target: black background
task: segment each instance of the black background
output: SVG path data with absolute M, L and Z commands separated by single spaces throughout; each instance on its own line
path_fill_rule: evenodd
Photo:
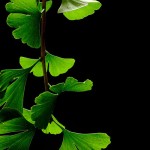
M 122 46 L 119 45 L 122 41 L 121 33 L 123 29 L 122 28 L 118 28 L 121 23 L 116 16 L 116 15 L 112 1 L 108 0 L 100 0 L 103 5 L 101 9 L 95 12 L 96 13 L 82 20 L 76 21 L 69 21 L 61 14 L 57 14 L 57 10 L 61 2 L 54 1 L 53 6 L 47 14 L 46 39 L 46 46 L 48 51 L 57 56 L 75 58 L 76 61 L 75 66 L 66 73 L 55 78 L 49 76 L 49 83 L 54 84 L 64 81 L 68 75 L 76 78 L 80 81 L 86 80 L 87 78 L 92 80 L 94 84 L 92 91 L 81 93 L 63 93 L 58 99 L 54 114 L 59 121 L 66 126 L 66 128 L 72 131 L 85 133 L 94 132 L 104 132 L 111 136 L 112 143 L 108 146 L 107 150 L 117 149 L 115 136 L 114 126 L 120 126 L 120 123 L 115 124 L 119 111 L 123 108 L 123 103 L 119 105 L 120 98 L 124 103 L 125 97 L 125 92 L 128 92 L 123 85 L 128 79 L 124 76 L 128 76 L 124 70 L 126 69 L 123 61 L 126 55 L 125 51 L 121 51 Z M 6 19 L 8 14 L 5 10 L 5 5 L 9 0 L 1 0 L 0 5 L 0 70 L 10 68 L 20 68 L 19 61 L 19 56 L 38 58 L 40 53 L 40 49 L 32 49 L 26 45 L 22 44 L 20 40 L 15 40 L 11 35 L 12 29 L 6 25 Z M 31 75 L 30 74 L 26 86 L 24 107 L 29 108 L 34 104 L 34 98 L 44 91 L 43 80 L 42 78 L 36 78 Z M 30 148 L 33 149 L 36 147 L 44 147 L 41 149 L 47 150 L 49 149 L 56 150 L 60 147 L 62 139 L 62 135 L 52 136 L 43 134 L 39 131 L 37 131 Z M 117 102 L 120 107 L 116 106 Z M 120 127 L 120 133 L 122 130 Z

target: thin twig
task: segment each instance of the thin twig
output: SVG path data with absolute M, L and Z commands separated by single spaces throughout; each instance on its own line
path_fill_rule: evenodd
M 45 44 L 45 36 L 46 22 L 46 0 L 42 0 L 42 11 L 43 9 L 42 14 L 41 29 L 41 58 L 42 66 L 43 70 L 44 80 L 45 91 L 48 91 L 48 79 L 46 69 L 45 54 L 46 47 Z

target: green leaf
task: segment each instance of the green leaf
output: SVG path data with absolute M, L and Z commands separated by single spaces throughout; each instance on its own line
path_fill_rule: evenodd
M 55 134 L 59 134 L 63 131 L 62 130 L 53 120 L 50 124 L 49 122 L 48 125 L 46 129 L 42 129 L 42 132 L 46 134 L 50 134 L 48 133 L 52 134 L 57 135 Z
M 11 13 L 10 14 L 7 18 L 7 24 L 11 27 L 16 28 L 12 33 L 15 39 L 21 39 L 22 43 L 26 43 L 29 46 L 33 48 L 39 48 L 40 46 L 40 24 L 41 14 L 37 5 L 37 4 L 36 0 L 10 0 L 12 1 L 6 4 L 6 10 Z
M 88 79 L 83 82 L 78 82 L 78 80 L 72 77 L 68 77 L 65 82 L 66 83 L 61 83 L 54 85 L 53 84 L 50 88 L 51 91 L 59 94 L 62 92 L 66 91 L 79 92 L 83 92 L 88 91 L 92 89 L 93 83 L 92 81 Z
M 50 63 L 49 64 L 49 71 L 51 75 L 55 77 L 61 75 L 59 74 L 63 74 L 65 73 L 71 68 L 72 68 L 75 62 L 75 60 L 71 58 L 63 58 L 56 56 L 53 55 L 49 53 L 47 53 L 46 58 L 46 62 Z
M 42 132 L 46 134 L 50 134 L 48 133 L 52 134 L 56 134 L 54 135 L 59 134 L 63 131 L 62 128 L 65 129 L 65 126 L 64 126 L 59 122 L 58 121 L 52 114 L 52 119 L 54 120 L 50 123 L 48 123 L 48 125 L 46 129 L 42 129 Z
M 0 110 L 0 123 L 3 122 L 16 118 L 20 117 L 21 116 L 20 112 L 16 111 L 15 109 L 9 108 L 4 108 Z
M 35 122 L 35 126 L 41 129 L 46 128 L 51 118 L 51 114 L 53 113 L 54 108 L 57 96 L 56 94 L 53 94 L 47 91 L 41 94 L 37 97 L 36 97 L 35 101 L 36 105 L 34 105 L 31 109 L 32 116 L 31 114 L 32 120 L 36 121 Z
M 32 124 L 36 123 L 32 120 L 31 115 L 31 110 L 30 110 L 23 108 L 23 116 L 26 120 Z
M 0 126 L 0 149 L 2 150 L 6 149 L 13 150 L 28 150 L 33 137 L 35 132 L 35 129 L 33 125 L 28 122 L 16 111 L 16 115 L 17 113 L 18 115 L 11 118 L 10 118 L 9 114 L 13 113 L 13 115 L 15 111 L 16 110 L 12 109 L 5 108 L 0 111 L 0 121 L 1 119 Z M 3 118 L 5 115 L 5 121 Z
M 33 59 L 24 57 L 20 57 L 20 64 L 22 67 L 22 68 L 26 69 L 24 68 L 29 68 L 30 67 L 38 61 L 38 63 L 33 67 L 34 68 L 30 71 L 33 72 L 33 75 L 39 77 L 43 76 L 42 64 L 40 60 L 39 62 L 39 59 Z
M 61 144 L 60 150 L 98 150 L 105 149 L 110 143 L 110 138 L 107 134 L 103 133 L 98 133 L 84 134 L 72 132 L 65 129 L 63 130 L 64 134 L 62 145 Z
M 19 77 L 29 71 L 27 70 L 29 69 L 4 69 L 6 70 L 1 70 L 0 75 L 0 92 L 4 91 L 4 89 L 5 91 L 7 87 L 14 79 Z
M 16 132 L 21 131 L 29 129 L 28 128 L 29 123 L 23 118 L 21 117 L 17 118 L 1 123 L 0 124 L 0 129 L 1 127 L 0 134 L 4 134 L 12 132 Z
M 54 116 L 53 114 L 52 117 L 52 118 L 55 123 L 60 127 L 63 129 L 65 129 L 65 126 L 60 123 Z
M 8 107 L 13 108 L 17 110 L 22 113 L 23 111 L 23 103 L 24 93 L 27 77 L 29 73 L 32 68 L 30 67 L 31 68 L 23 69 L 10 69 L 2 70 L 0 76 L 0 87 L 2 90 L 6 89 L 6 91 L 2 99 L 0 99 L 0 106 L 1 106 L 5 103 L 4 107 Z
M 95 10 L 101 9 L 99 8 L 102 6 L 100 2 L 95 0 L 62 0 L 62 3 L 59 9 L 58 8 L 58 13 L 63 13 L 66 18 L 70 20 L 79 20 L 84 18 L 88 16 L 93 14 Z
M 46 5 L 46 12 L 51 8 L 52 4 L 52 0 L 47 0 Z M 42 2 L 40 2 L 38 3 L 38 7 L 40 11 L 41 13 L 42 11 Z
M 48 70 L 48 64 L 49 66 L 49 71 L 51 75 L 55 77 L 60 75 L 61 74 L 65 73 L 71 68 L 72 68 L 75 62 L 75 60 L 71 58 L 62 58 L 51 54 L 47 52 L 46 59 L 46 70 Z M 33 64 L 39 60 L 40 59 L 33 59 L 24 57 L 20 57 L 20 64 L 24 69 L 29 67 L 33 65 Z M 38 77 L 39 77 L 43 76 L 42 63 L 39 61 L 34 67 L 31 71 L 32 73 L 33 71 L 33 75 L 34 75 Z
M 27 78 L 27 75 L 26 74 L 22 76 L 9 86 L 6 91 L 4 98 L 1 100 L 6 102 L 5 107 L 9 107 L 14 108 L 21 112 L 22 112 L 23 106 L 23 102 L 25 87 L 26 82 Z

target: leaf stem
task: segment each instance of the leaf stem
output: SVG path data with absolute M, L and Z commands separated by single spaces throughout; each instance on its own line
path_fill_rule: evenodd
M 46 22 L 46 0 L 42 0 L 42 10 L 43 8 L 42 14 L 41 29 L 41 59 L 43 71 L 44 81 L 45 91 L 48 91 L 48 78 L 46 70 L 45 54 L 46 49 L 45 42 L 45 36 Z

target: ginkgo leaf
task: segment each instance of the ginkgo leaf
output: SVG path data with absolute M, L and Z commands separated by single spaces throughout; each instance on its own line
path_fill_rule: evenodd
M 33 72 L 33 75 L 39 77 L 43 76 L 42 64 L 40 60 L 39 62 L 39 59 L 33 59 L 24 57 L 20 57 L 20 65 L 23 66 L 21 67 L 25 69 L 26 68 L 30 67 L 38 61 L 38 63 L 33 67 L 34 68 L 30 71 Z M 48 65 L 47 63 L 46 66 Z
M 67 77 L 66 81 L 63 83 L 61 83 L 54 85 L 51 86 L 50 89 L 52 91 L 59 94 L 62 92 L 67 91 L 77 92 L 81 92 L 88 91 L 92 89 L 93 83 L 92 81 L 88 79 L 83 82 L 78 82 L 78 80 L 72 77 Z
M 101 5 L 101 3 L 99 1 L 95 0 L 62 0 L 62 3 L 59 9 L 58 8 L 58 13 L 63 13 L 65 17 L 69 19 L 70 20 L 79 20 L 84 18 L 88 16 L 93 14 L 95 10 L 96 10 L 100 9 Z
M 90 133 L 84 134 L 86 133 L 80 133 L 72 132 L 66 129 L 65 128 L 52 114 L 53 121 L 56 123 L 55 125 L 60 127 L 62 129 L 64 136 L 63 135 L 63 140 L 62 144 L 60 148 L 60 150 L 100 150 L 105 148 L 111 143 L 110 138 L 106 133 Z
M 54 135 L 62 133 L 63 129 L 62 131 L 62 127 L 64 130 L 65 128 L 66 127 L 59 122 L 58 121 L 52 114 L 52 119 L 54 120 L 50 123 L 48 123 L 48 127 L 47 125 L 46 129 L 42 129 L 42 132 L 46 134 L 50 134 L 48 133 L 53 134 L 54 134 Z
M 50 134 L 48 133 L 52 134 L 57 135 L 55 134 L 59 134 L 63 131 L 62 130 L 53 120 L 50 124 L 49 122 L 47 127 L 45 128 L 47 129 L 42 129 L 42 132 L 46 134 Z
M 20 115 L 20 112 L 14 109 L 10 108 L 4 108 L 0 110 L 0 123 L 6 121 L 11 120 L 11 119 L 20 117 L 21 113 Z
M 0 111 L 0 147 L 1 150 L 7 149 L 12 150 L 28 150 L 33 137 L 35 132 L 35 130 L 34 126 L 25 120 L 24 117 L 15 110 L 14 109 L 6 108 L 5 108 Z M 15 111 L 17 112 L 15 113 L 14 113 Z M 11 114 L 11 118 L 10 116 Z M 13 116 L 12 114 L 13 113 Z
M 53 113 L 54 108 L 57 96 L 56 94 L 53 94 L 47 91 L 41 94 L 37 97 L 36 97 L 35 101 L 36 105 L 32 106 L 31 111 L 32 114 L 31 115 L 33 121 L 35 121 L 35 126 L 41 129 L 45 129 L 47 127 L 48 123 L 49 122 L 51 118 L 51 114 Z
M 6 70 L 1 70 L 0 75 L 0 92 L 4 91 L 4 89 L 5 91 L 7 87 L 10 83 L 11 82 L 16 78 L 23 74 L 24 74 L 29 71 L 27 70 L 29 69 L 4 69 Z M 30 68 L 32 66 L 31 64 Z
M 62 58 L 51 54 L 47 52 L 46 59 L 46 70 L 48 70 L 48 64 L 49 66 L 49 71 L 51 75 L 55 77 L 60 75 L 61 74 L 65 73 L 71 68 L 72 68 L 75 62 L 75 60 L 71 58 Z M 33 64 L 39 60 L 40 59 L 33 59 L 24 57 L 20 57 L 20 64 L 24 69 L 29 67 L 33 65 Z M 44 76 L 43 75 L 42 64 L 40 60 L 34 67 L 34 68 L 30 71 L 34 73 L 32 74 L 38 77 Z
M 64 129 L 63 131 L 64 135 L 62 144 L 60 148 L 60 150 L 98 150 L 105 149 L 110 143 L 110 137 L 105 133 L 91 133 L 87 134 L 71 132 L 71 131 Z
M 6 89 L 6 91 L 2 99 L 0 99 L 0 106 L 1 106 L 5 103 L 4 107 L 8 107 L 13 108 L 17 110 L 22 113 L 23 111 L 23 101 L 25 88 L 27 77 L 33 66 L 32 67 L 25 69 L 10 69 L 2 70 L 0 76 L 0 86 L 2 89 Z
M 31 115 L 31 110 L 30 110 L 23 108 L 23 114 L 22 114 L 25 119 L 32 124 L 36 123 L 32 120 Z
M 10 0 L 12 1 L 6 4 L 6 10 L 11 13 L 10 14 L 7 18 L 7 24 L 11 27 L 16 28 L 12 33 L 15 39 L 21 39 L 22 43 L 26 43 L 29 46 L 33 48 L 39 48 L 40 46 L 40 25 L 41 13 L 38 8 L 36 0 Z
M 51 8 L 52 4 L 52 0 L 47 0 L 46 3 L 46 12 Z M 38 3 L 38 7 L 40 11 L 41 13 L 42 11 L 42 2 L 40 2 Z
M 55 77 L 60 75 L 61 74 L 65 73 L 71 68 L 72 68 L 75 62 L 75 60 L 71 58 L 62 58 L 51 54 L 47 52 L 46 58 L 46 62 L 49 63 L 49 71 L 51 75 Z

